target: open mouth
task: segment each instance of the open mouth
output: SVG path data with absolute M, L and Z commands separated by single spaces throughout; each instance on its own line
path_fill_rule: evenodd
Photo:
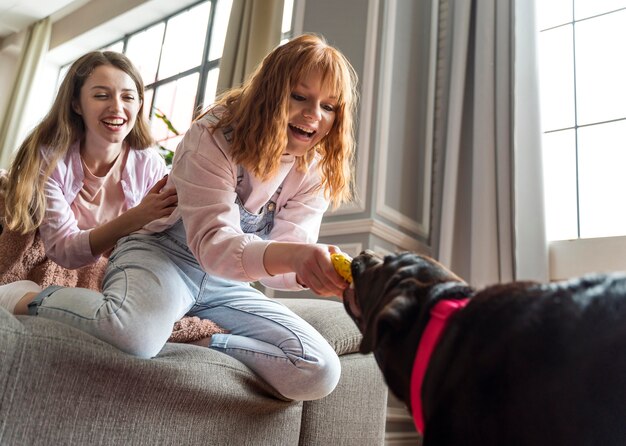
M 121 128 L 126 122 L 127 121 L 121 118 L 115 118 L 113 119 L 103 119 L 101 122 L 107 127 L 115 130 Z
M 349 288 L 344 291 L 343 296 L 344 302 L 347 303 L 350 312 L 355 318 L 360 319 L 362 315 L 360 308 L 356 300 L 355 290 L 354 287 L 354 283 L 352 283 Z
M 289 128 L 297 135 L 301 136 L 305 138 L 310 139 L 316 134 L 316 130 L 309 129 L 293 124 L 289 124 Z

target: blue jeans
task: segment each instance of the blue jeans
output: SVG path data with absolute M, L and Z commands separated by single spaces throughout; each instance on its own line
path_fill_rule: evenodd
M 240 360 L 276 389 L 285 398 L 297 400 L 312 400 L 326 396 L 335 388 L 340 376 L 340 362 L 334 350 L 316 330 L 285 306 L 267 297 L 247 283 L 228 280 L 208 275 L 201 268 L 186 244 L 183 224 L 179 223 L 163 233 L 148 235 L 132 235 L 121 239 L 109 260 L 109 264 L 104 277 L 102 293 L 79 288 L 48 287 L 39 294 L 30 306 L 32 314 L 62 322 L 82 330 L 130 354 L 146 358 L 153 357 L 160 351 L 170 335 L 175 322 L 186 314 L 212 320 L 231 333 L 213 335 L 209 347 Z

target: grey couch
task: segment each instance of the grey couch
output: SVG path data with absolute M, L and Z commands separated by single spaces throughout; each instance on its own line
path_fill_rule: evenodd
M 221 353 L 193 345 L 168 343 L 156 358 L 145 360 L 130 356 L 88 335 L 63 324 L 37 317 L 14 316 L 0 308 L 0 445 L 255 445 L 368 445 L 381 445 L 384 441 L 387 390 L 373 358 L 357 353 L 360 335 L 338 301 L 291 298 L 279 299 L 307 320 L 323 334 L 341 357 L 342 377 L 336 390 L 326 398 L 310 402 L 284 401 L 266 384 L 241 363 Z

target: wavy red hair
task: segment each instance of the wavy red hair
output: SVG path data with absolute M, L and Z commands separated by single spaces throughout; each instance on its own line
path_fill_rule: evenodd
M 300 80 L 315 71 L 322 73 L 322 82 L 337 98 L 334 123 L 329 133 L 304 156 L 298 159 L 298 169 L 307 169 L 316 154 L 320 157 L 320 174 L 325 195 L 335 207 L 353 198 L 353 166 L 355 147 L 354 122 L 357 100 L 357 75 L 346 57 L 337 49 L 327 44 L 323 37 L 312 34 L 304 34 L 278 47 L 268 54 L 254 72 L 242 86 L 228 91 L 219 97 L 216 102 L 205 114 L 217 106 L 225 110 L 215 127 L 217 129 L 232 128 L 232 155 L 234 160 L 261 179 L 268 179 L 278 172 L 281 157 L 287 144 L 288 113 L 290 95 Z

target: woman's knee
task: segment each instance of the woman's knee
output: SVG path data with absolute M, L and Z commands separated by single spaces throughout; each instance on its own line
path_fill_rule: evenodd
M 147 359 L 154 357 L 160 352 L 170 336 L 175 322 L 179 316 L 177 309 L 169 309 L 165 307 L 161 311 L 157 308 L 139 314 L 135 314 L 131 317 L 126 313 L 111 315 L 105 323 L 104 319 L 100 332 L 103 339 L 124 352 L 134 356 Z
M 111 342 L 116 348 L 130 355 L 145 359 L 149 359 L 155 357 L 161 351 L 167 340 L 160 337 L 149 339 L 134 337 L 128 337 Z
M 314 357 L 309 357 L 301 358 L 293 363 L 294 366 L 293 379 L 284 383 L 284 388 L 279 390 L 283 396 L 295 400 L 303 401 L 320 399 L 330 394 L 336 387 L 339 381 L 341 374 L 341 366 L 340 361 L 336 353 L 329 347 L 325 352 L 318 354 Z

